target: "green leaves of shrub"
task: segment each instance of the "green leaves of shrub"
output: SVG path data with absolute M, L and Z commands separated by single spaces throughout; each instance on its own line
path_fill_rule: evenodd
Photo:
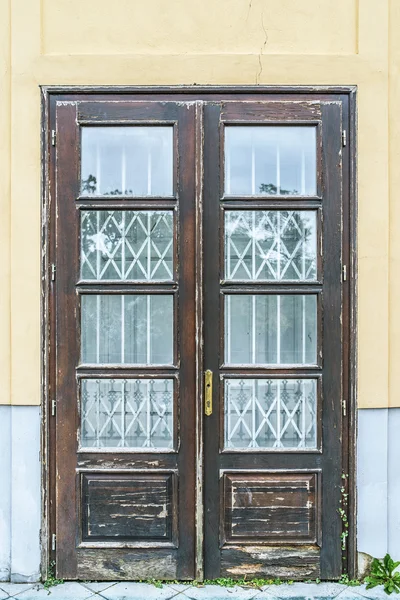
M 379 585 L 384 585 L 384 590 L 387 594 L 391 594 L 393 592 L 400 593 L 400 572 L 395 572 L 395 569 L 400 565 L 400 561 L 394 562 L 388 553 L 383 560 L 375 559 L 372 561 L 371 568 L 371 574 L 367 577 L 365 579 L 367 589 L 371 589 Z

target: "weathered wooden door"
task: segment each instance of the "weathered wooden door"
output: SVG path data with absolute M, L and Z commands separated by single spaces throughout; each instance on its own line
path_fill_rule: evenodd
M 342 168 L 341 103 L 285 102 L 223 102 L 205 108 L 205 236 L 205 367 L 213 373 L 213 412 L 205 421 L 205 570 L 207 577 L 285 577 L 301 579 L 338 577 L 342 570 L 340 502 L 342 466 L 341 428 L 342 406 Z
M 55 95 L 50 102 L 48 229 L 49 335 L 45 379 L 50 414 L 50 537 L 58 575 L 68 579 L 185 579 L 223 576 L 238 577 L 339 578 L 346 558 L 346 533 L 338 509 L 347 509 L 341 483 L 347 487 L 347 415 L 343 401 L 349 392 L 348 297 L 348 217 L 343 203 L 344 185 L 348 185 L 349 161 L 343 164 L 343 117 L 346 96 L 241 96 L 193 92 L 189 95 Z
M 195 301 L 194 268 L 195 176 L 194 165 L 195 131 L 194 106 L 172 103 L 60 102 L 56 108 L 56 241 L 55 245 L 56 331 L 56 548 L 57 572 L 66 578 L 92 579 L 169 578 L 189 578 L 194 576 L 195 424 Z

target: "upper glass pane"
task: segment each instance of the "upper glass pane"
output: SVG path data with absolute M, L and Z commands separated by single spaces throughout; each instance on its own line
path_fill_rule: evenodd
M 226 280 L 312 281 L 316 279 L 317 271 L 316 264 L 317 246 L 316 223 L 316 211 L 225 211 L 225 276 Z
M 173 279 L 173 211 L 102 211 L 82 210 L 81 215 L 81 278 L 85 280 L 135 280 L 148 281 Z
M 226 364 L 263 365 L 280 365 L 291 364 L 296 365 L 317 363 L 317 296 L 313 294 L 306 295 L 294 294 L 259 294 L 255 295 L 241 294 L 225 294 L 225 360 Z
M 144 365 L 173 364 L 173 296 L 162 294 L 155 295 L 107 294 L 98 295 L 90 294 L 83 294 L 81 298 L 81 359 L 84 364 L 139 364 Z
M 134 126 L 114 127 L 82 127 L 81 144 L 81 195 L 86 196 L 93 195 L 145 197 L 154 196 L 169 197 L 173 196 L 173 126 Z
M 275 196 L 315 196 L 317 192 L 316 161 L 316 126 L 266 126 L 226 126 L 225 131 L 225 194 L 237 196 L 258 196 L 262 195 Z

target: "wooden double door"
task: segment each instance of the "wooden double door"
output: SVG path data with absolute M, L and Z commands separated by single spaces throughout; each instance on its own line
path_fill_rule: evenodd
M 349 162 L 344 140 L 349 99 L 346 95 L 175 95 L 53 95 L 49 99 L 47 272 L 49 309 L 48 373 L 50 485 L 49 490 L 49 542 L 56 561 L 56 574 L 67 579 L 180 579 L 230 577 L 338 578 L 347 559 L 346 530 L 339 509 L 347 509 L 343 489 L 347 485 L 348 311 L 348 220 L 347 215 Z

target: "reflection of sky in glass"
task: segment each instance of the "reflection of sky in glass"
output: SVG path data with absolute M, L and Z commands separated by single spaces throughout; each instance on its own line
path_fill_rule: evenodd
M 126 126 L 124 127 L 83 127 L 81 138 L 81 194 L 86 196 L 91 194 L 102 195 L 122 195 L 142 197 L 151 196 L 173 196 L 173 126 Z
M 164 364 L 169 365 L 173 363 L 173 297 L 169 294 L 150 295 L 114 294 L 83 294 L 81 298 L 81 359 L 84 364 L 138 364 L 149 365 Z
M 251 295 L 245 294 L 226 294 L 225 299 L 225 360 L 227 364 L 259 365 L 316 364 L 317 358 L 317 296 L 313 294 L 306 295 L 294 294 L 284 294 L 280 295 L 266 294 Z
M 225 131 L 225 193 L 229 195 L 316 195 L 316 127 L 312 126 L 226 126 Z

